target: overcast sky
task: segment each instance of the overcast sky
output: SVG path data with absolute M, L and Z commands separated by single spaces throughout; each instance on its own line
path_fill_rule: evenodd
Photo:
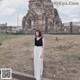
M 28 1 L 30 0 L 0 0 L 0 24 L 5 23 L 7 22 L 9 26 L 10 25 L 17 25 L 17 14 L 19 14 L 19 25 L 21 25 L 21 23 L 23 16 L 27 14 L 28 8 Z M 64 22 L 68 22 L 72 21 L 76 22 L 79 21 L 80 23 L 80 4 L 80 0 L 74 0 L 76 1 L 72 0 L 52 0 L 52 1 L 54 5 L 54 7 L 56 7 L 59 13 L 60 17 L 63 23 Z M 66 5 L 62 6 L 63 1 L 64 2 L 70 3 L 68 2 L 72 1 L 70 2 L 75 2 L 79 3 L 79 4 L 73 5 Z M 56 4 L 54 3 L 59 3 L 60 1 L 61 4 Z

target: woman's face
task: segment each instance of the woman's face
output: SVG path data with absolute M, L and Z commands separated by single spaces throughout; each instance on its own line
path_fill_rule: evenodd
M 36 30 L 36 35 L 38 38 L 39 34 Z

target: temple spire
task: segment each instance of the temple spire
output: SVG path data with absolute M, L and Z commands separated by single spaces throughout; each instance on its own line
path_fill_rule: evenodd
M 42 0 L 45 2 L 51 2 L 51 0 Z

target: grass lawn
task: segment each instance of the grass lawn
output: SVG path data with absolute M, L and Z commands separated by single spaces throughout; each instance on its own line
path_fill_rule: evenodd
M 44 38 L 45 38 L 45 42 L 44 59 L 44 68 L 43 77 L 46 77 L 51 79 L 52 80 L 80 80 L 80 35 L 51 35 L 47 34 L 47 36 L 45 33 Z M 34 46 L 33 47 L 34 39 L 34 35 L 7 35 L 7 39 L 6 40 L 6 35 L 2 34 L 5 36 L 1 36 L 0 34 L 0 40 L 3 41 L 3 45 L 0 46 L 0 68 L 6 67 L 10 67 L 14 70 L 15 70 L 31 74 L 33 75 L 33 59 L 32 55 Z M 58 37 L 58 41 L 56 41 L 56 37 Z
M 2 34 L 0 32 L 0 40 L 1 42 L 7 39 L 10 39 L 15 38 L 21 35 L 8 34 L 4 34 L 6 33 Z

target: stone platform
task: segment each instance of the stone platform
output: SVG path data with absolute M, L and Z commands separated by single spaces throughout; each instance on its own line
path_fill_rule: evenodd
M 14 71 L 12 71 L 12 80 L 36 80 L 33 75 L 28 74 L 20 72 Z M 44 80 L 49 80 L 51 79 L 43 78 L 41 79 Z M 0 73 L 1 75 L 1 70 Z M 1 76 L 0 79 L 1 80 Z

